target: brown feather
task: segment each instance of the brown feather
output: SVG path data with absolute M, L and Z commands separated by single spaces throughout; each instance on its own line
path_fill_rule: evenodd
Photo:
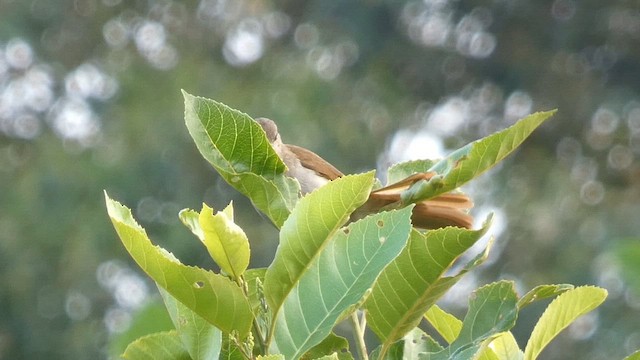
M 312 169 L 322 176 L 330 180 L 334 180 L 345 175 L 328 162 L 310 150 L 294 145 L 286 144 L 287 148 L 298 157 L 302 166 Z

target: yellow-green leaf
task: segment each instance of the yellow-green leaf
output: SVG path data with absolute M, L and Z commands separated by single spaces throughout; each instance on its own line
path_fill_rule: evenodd
M 550 342 L 557 335 L 579 317 L 591 311 L 604 302 L 608 292 L 604 289 L 592 286 L 583 286 L 564 292 L 551 302 L 542 315 L 535 326 L 524 352 L 524 359 L 529 360 L 536 359 L 541 352 Z
M 233 222 L 233 208 L 231 203 L 223 211 L 213 214 L 213 209 L 204 204 L 199 215 L 199 222 L 204 235 L 203 241 L 210 255 L 223 271 L 234 279 L 238 279 L 248 267 L 250 256 L 250 251 L 248 238 L 244 232 L 238 225 Z
M 253 317 L 248 301 L 239 287 L 228 278 L 200 268 L 183 265 L 173 255 L 162 248 L 152 244 L 145 231 L 133 218 L 130 209 L 111 199 L 105 194 L 107 210 L 113 224 L 123 244 L 131 256 L 146 273 L 160 286 L 166 290 L 180 302 L 218 328 L 226 332 L 236 331 L 242 336 L 247 335 L 250 329 Z

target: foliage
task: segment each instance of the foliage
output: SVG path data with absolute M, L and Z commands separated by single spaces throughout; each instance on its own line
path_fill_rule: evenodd
M 248 236 L 235 224 L 232 204 L 217 213 L 205 204 L 200 212 L 186 209 L 180 213 L 181 220 L 200 240 L 221 269 L 220 273 L 184 265 L 169 252 L 152 244 L 144 229 L 133 218 L 130 210 L 105 194 L 109 216 L 124 245 L 141 268 L 158 284 L 176 329 L 144 337 L 132 343 L 122 356 L 160 359 L 275 358 L 294 359 L 351 358 L 347 344 L 332 332 L 337 323 L 350 317 L 361 358 L 369 357 L 364 335 L 367 322 L 381 343 L 369 356 L 378 359 L 421 358 L 438 359 L 535 359 L 553 337 L 577 318 L 601 304 L 607 291 L 594 287 L 573 287 L 569 285 L 546 285 L 538 287 L 522 297 L 517 296 L 513 281 L 500 281 L 483 286 L 471 293 L 467 315 L 462 322 L 436 306 L 435 302 L 466 273 L 483 262 L 489 250 L 489 246 L 454 274 L 458 259 L 488 231 L 491 221 L 490 216 L 478 231 L 452 227 L 423 231 L 413 228 L 410 221 L 413 203 L 454 189 L 490 168 L 519 146 L 553 112 L 537 113 L 523 119 L 511 127 L 468 145 L 439 161 L 420 163 L 437 174 L 428 181 L 419 182 L 403 192 L 404 207 L 374 214 L 350 223 L 350 214 L 366 201 L 374 183 L 373 172 L 343 176 L 299 199 L 297 181 L 284 175 L 286 168 L 269 145 L 264 134 L 250 117 L 215 101 L 194 97 L 185 93 L 185 116 L 188 128 L 202 154 L 231 185 L 250 198 L 280 229 L 280 243 L 273 262 L 265 269 L 247 269 L 250 248 Z M 524 351 L 520 350 L 509 331 L 515 324 L 520 310 L 536 300 L 556 297 L 539 320 Z M 417 326 L 424 318 L 449 344 L 443 346 Z M 395 166 L 393 176 L 417 171 L 416 163 Z

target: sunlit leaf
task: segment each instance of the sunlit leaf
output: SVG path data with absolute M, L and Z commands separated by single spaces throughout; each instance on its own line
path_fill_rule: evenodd
M 522 360 L 524 357 L 524 353 L 520 349 L 513 335 L 510 331 L 502 333 L 494 339 L 490 343 L 489 347 L 494 355 L 500 360 Z
M 411 229 L 410 219 L 412 206 L 399 210 L 379 213 L 365 218 L 349 225 L 346 229 L 338 232 L 321 250 L 318 256 L 308 265 L 286 298 L 281 309 L 276 316 L 274 339 L 274 352 L 283 353 L 287 359 L 298 359 L 309 349 L 323 340 L 330 332 L 342 313 L 353 304 L 357 302 L 364 296 L 384 267 L 397 256 L 405 245 Z
M 550 342 L 554 338 L 564 329 L 579 317 L 591 311 L 604 302 L 608 292 L 604 289 L 592 286 L 582 286 L 565 292 L 552 301 L 539 319 L 525 348 L 524 357 L 527 360 L 536 359 L 541 352 Z
M 193 360 L 217 360 L 221 351 L 222 341 L 222 332 L 178 301 L 165 290 L 159 286 L 159 289 L 165 304 L 184 347 L 188 352 Z
M 237 279 L 242 275 L 249 265 L 250 251 L 248 238 L 242 229 L 234 223 L 232 214 L 234 210 L 231 203 L 223 210 L 213 215 L 213 209 L 204 204 L 199 215 L 199 222 L 204 236 L 203 241 L 209 253 L 213 259 L 225 273 L 230 275 L 233 279 Z
M 419 359 L 423 354 L 437 352 L 443 350 L 442 346 L 427 334 L 419 328 L 414 328 L 402 338 L 403 346 L 403 359 Z
M 113 200 L 105 193 L 106 204 L 109 216 L 123 244 L 131 256 L 146 273 L 160 286 L 169 292 L 172 296 L 209 322 L 225 332 L 237 331 L 241 336 L 247 335 L 251 326 L 252 314 L 248 302 L 240 288 L 228 278 L 200 268 L 183 265 L 170 253 L 158 246 L 154 246 L 149 239 L 145 231 L 133 218 L 128 208 Z
M 448 343 L 452 343 L 457 338 L 462 327 L 462 321 L 458 319 L 454 316 L 446 312 L 436 305 L 432 305 L 425 314 L 425 318 L 444 339 Z
M 533 113 L 522 119 L 511 127 L 469 144 L 455 151 L 432 166 L 429 170 L 439 174 L 428 181 L 423 180 L 417 182 L 410 188 L 401 194 L 404 203 L 411 203 L 430 198 L 454 190 L 497 164 L 518 147 L 534 130 L 555 113 L 555 111 Z
M 127 360 L 191 360 L 190 355 L 184 347 L 176 331 L 167 331 L 148 335 L 138 339 L 129 345 L 121 357 Z
M 460 277 L 467 269 L 456 276 L 448 277 L 443 276 L 457 258 L 479 240 L 490 226 L 489 218 L 480 230 L 471 230 L 455 227 L 443 228 L 422 233 L 416 230 L 412 231 L 407 247 L 401 253 L 381 274 L 365 304 L 367 311 L 367 321 L 370 327 L 387 346 L 401 338 L 421 321 L 424 314 Z M 476 265 L 469 264 L 469 268 Z
M 518 302 L 518 307 L 521 309 L 526 306 L 527 306 L 536 301 L 556 296 L 574 288 L 574 286 L 570 284 L 556 284 L 552 285 L 541 285 L 536 287 L 520 298 Z
M 298 199 L 299 186 L 296 181 L 284 175 L 286 167 L 270 145 L 261 127 L 246 114 L 213 100 L 193 96 L 183 91 L 185 102 L 185 122 L 190 133 L 203 157 L 212 165 L 229 184 L 246 196 L 280 228 Z
M 357 175 L 348 175 L 333 181 L 302 198 L 297 205 L 283 226 L 280 233 L 280 242 L 273 262 L 269 267 L 265 276 L 265 294 L 273 311 L 277 312 L 284 299 L 293 288 L 309 265 L 338 229 L 348 220 L 351 213 L 366 201 L 373 183 L 373 172 Z

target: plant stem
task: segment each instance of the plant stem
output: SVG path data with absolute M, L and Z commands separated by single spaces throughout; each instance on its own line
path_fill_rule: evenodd
M 355 334 L 355 339 L 357 343 L 361 359 L 368 360 L 368 356 L 364 336 L 364 327 L 366 324 L 366 319 L 361 323 L 359 319 L 356 311 L 354 311 L 350 317 Z M 364 319 L 364 313 L 363 316 Z

